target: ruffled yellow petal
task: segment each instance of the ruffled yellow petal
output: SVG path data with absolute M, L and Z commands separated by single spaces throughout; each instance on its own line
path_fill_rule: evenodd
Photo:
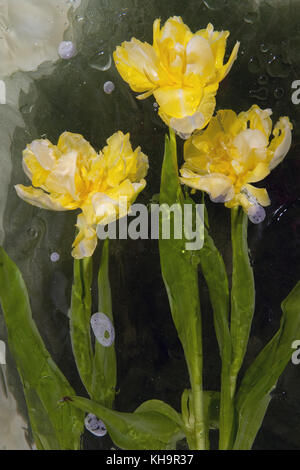
M 198 175 L 189 170 L 184 168 L 180 170 L 181 176 L 181 182 L 194 189 L 201 190 L 206 192 L 210 195 L 211 199 L 215 200 L 219 202 L 225 202 L 229 200 L 234 196 L 234 192 L 232 183 L 230 179 L 226 175 L 218 174 L 213 173 L 204 175 Z
M 73 245 L 72 256 L 76 259 L 80 259 L 92 256 L 96 248 L 97 244 L 97 236 L 95 228 L 92 227 L 87 224 L 84 214 L 80 214 L 77 219 L 77 227 L 79 228 L 79 232 L 77 236 L 74 241 Z
M 186 46 L 189 41 L 193 35 L 187 25 L 185 25 L 181 17 L 177 16 L 169 18 L 161 29 L 160 33 L 156 35 L 156 42 L 159 38 L 160 41 L 172 40 L 173 44 L 174 45 L 178 43 L 184 46 Z M 157 28 L 157 23 L 156 26 Z
M 257 188 L 249 184 L 247 184 L 246 186 L 245 184 L 245 189 L 254 197 L 259 204 L 265 207 L 270 205 L 271 203 L 269 196 L 266 189 L 264 188 Z
M 182 118 L 188 115 L 192 115 L 196 112 L 200 102 L 202 96 L 201 94 L 201 90 L 185 89 L 181 88 L 163 87 L 155 90 L 154 95 L 156 100 L 160 107 L 160 110 L 171 117 L 178 118 Z
M 193 34 L 180 17 L 175 16 L 168 19 L 161 29 L 159 18 L 155 20 L 153 26 L 153 47 L 134 39 L 118 48 L 114 54 L 116 65 L 122 77 L 131 87 L 135 91 L 142 93 L 137 99 L 145 99 L 153 93 L 159 107 L 159 114 L 165 123 L 170 126 L 185 139 L 195 130 L 204 128 L 209 122 L 214 112 L 216 103 L 215 96 L 220 82 L 228 72 L 236 58 L 239 44 L 236 44 L 226 65 L 223 64 L 227 38 L 229 34 L 227 31 L 217 32 L 210 23 L 205 29 Z
M 59 211 L 65 211 L 67 208 L 59 199 L 54 197 L 49 194 L 45 193 L 42 189 L 39 189 L 31 187 L 26 187 L 22 185 L 16 185 L 15 188 L 18 196 L 26 202 L 37 207 L 50 210 Z M 74 209 L 73 205 L 70 203 L 70 208 Z
M 75 201 L 77 198 L 75 180 L 75 176 L 77 169 L 77 162 L 78 154 L 76 151 L 72 151 L 69 153 L 65 154 L 60 158 L 53 171 L 49 173 L 49 174 L 45 182 L 45 186 L 49 192 L 61 194 L 70 194 Z
M 229 59 L 227 63 L 221 68 L 221 71 L 218 78 L 221 80 L 227 76 L 231 69 L 237 57 L 238 51 L 240 46 L 240 42 L 236 42 Z
M 270 145 L 269 140 L 272 128 L 271 109 L 262 110 L 254 104 L 248 111 L 236 115 L 232 110 L 221 110 L 212 119 L 206 129 L 191 136 L 184 145 L 184 156 L 185 162 L 181 170 L 181 181 L 193 188 L 208 192 L 213 200 L 225 202 L 226 207 L 233 207 L 241 205 L 253 223 L 260 223 L 265 217 L 263 206 L 267 206 L 271 203 L 265 188 L 257 188 L 249 184 L 263 180 L 278 163 L 283 159 L 291 145 L 291 124 L 287 117 L 281 118 L 275 127 L 273 133 L 274 137 Z M 213 194 L 213 185 L 216 192 Z
M 198 75 L 204 75 L 208 80 L 213 74 L 215 70 L 215 60 L 212 49 L 208 41 L 201 36 L 195 35 L 188 43 L 186 49 L 186 70 L 185 75 L 193 74 Z
M 269 149 L 272 155 L 270 163 L 270 170 L 274 169 L 284 159 L 290 148 L 292 140 L 292 136 L 291 132 L 292 128 L 292 125 L 288 117 L 281 117 L 277 124 L 275 125 L 273 133 L 274 136 L 271 142 Z
M 152 46 L 149 45 L 133 38 L 130 42 L 123 42 L 121 46 L 118 46 L 113 55 L 116 66 L 118 71 L 124 80 L 129 84 L 133 91 L 140 92 L 144 92 L 156 88 L 159 78 L 159 67 L 157 57 Z
M 77 223 L 79 232 L 74 242 L 72 255 L 78 259 L 92 255 L 97 243 L 96 229 L 97 223 L 106 224 L 126 214 L 138 195 L 146 185 L 145 177 L 149 166 L 147 157 L 139 147 L 133 150 L 130 141 L 130 136 L 119 131 L 108 139 L 105 148 L 98 154 L 81 135 L 65 132 L 60 137 L 57 146 L 53 146 L 49 141 L 40 140 L 28 145 L 23 155 L 23 163 L 25 172 L 39 188 L 17 185 L 16 190 L 19 197 L 31 204 L 41 208 L 60 211 L 69 210 L 80 208 L 83 212 L 78 216 Z

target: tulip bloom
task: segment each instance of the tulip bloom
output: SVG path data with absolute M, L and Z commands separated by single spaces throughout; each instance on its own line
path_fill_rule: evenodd
M 254 104 L 247 112 L 242 112 L 237 115 L 233 110 L 220 110 L 203 132 L 194 135 L 185 143 L 184 154 L 185 162 L 181 170 L 181 182 L 193 188 L 207 192 L 213 201 L 225 203 L 225 206 L 230 208 L 241 205 L 253 223 L 257 223 L 264 219 L 265 212 L 262 206 L 267 206 L 271 203 L 266 189 L 256 187 L 251 184 L 262 180 L 284 159 L 291 145 L 291 133 L 292 125 L 287 117 L 281 117 L 272 131 L 271 109 L 262 110 Z M 270 141 L 271 133 L 273 136 Z
M 22 185 L 15 185 L 17 193 L 24 201 L 41 208 L 58 211 L 82 209 L 77 219 L 77 225 L 79 232 L 73 244 L 72 256 L 78 259 L 91 256 L 96 248 L 97 242 L 96 228 L 98 224 L 104 225 L 126 214 L 139 193 L 143 190 L 146 184 L 145 178 L 148 168 L 148 157 L 141 152 L 140 146 L 134 152 L 129 140 L 130 136 L 119 131 L 107 140 L 107 146 L 98 154 L 81 135 L 65 132 L 61 135 L 56 146 L 46 139 L 35 140 L 23 151 L 23 167 L 26 174 L 31 180 L 33 186 L 26 187 Z
M 215 107 L 215 96 L 219 86 L 219 82 L 226 76 L 237 56 L 239 43 L 236 44 L 227 63 L 223 64 L 227 38 L 230 35 L 228 31 L 216 32 L 212 25 L 208 24 L 207 28 L 193 34 L 180 17 L 171 17 L 161 29 L 159 19 L 155 20 L 153 28 L 153 47 L 134 38 L 129 42 L 123 42 L 114 53 L 115 64 L 122 78 L 129 84 L 133 91 L 142 93 L 137 99 L 143 99 L 153 94 L 159 106 L 159 113 L 164 122 L 185 138 L 195 130 L 204 128 L 212 117 Z

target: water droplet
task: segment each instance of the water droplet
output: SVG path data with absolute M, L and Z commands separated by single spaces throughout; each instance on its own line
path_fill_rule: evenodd
M 263 43 L 260 45 L 260 51 L 263 53 L 267 53 L 269 49 L 267 45 Z
M 251 90 L 249 91 L 249 95 L 253 98 L 263 101 L 265 101 L 268 97 L 269 91 L 267 88 L 263 87 L 260 88 L 256 90 Z
M 34 239 L 38 237 L 38 231 L 33 228 L 30 227 L 27 231 L 28 235 L 32 238 Z
M 62 41 L 59 45 L 58 49 L 58 53 L 61 58 L 66 60 L 71 58 L 76 55 L 76 49 L 75 44 L 71 41 Z
M 227 0 L 204 0 L 204 2 L 203 2 L 206 7 L 211 10 L 220 10 L 226 6 L 227 2 Z
M 110 68 L 112 63 L 112 59 L 111 55 L 108 50 L 105 42 L 95 55 L 91 58 L 89 62 L 89 66 L 95 69 L 102 71 L 106 71 Z
M 52 262 L 56 262 L 59 261 L 60 257 L 60 256 L 57 252 L 53 252 L 52 254 L 51 252 L 50 259 Z
M 274 95 L 275 99 L 281 99 L 284 95 L 284 89 L 279 87 L 274 90 Z
M 251 73 L 258 73 L 260 70 L 260 65 L 258 59 L 255 57 L 251 57 L 248 64 L 248 68 Z
M 248 23 L 249 24 L 253 24 L 257 18 L 257 13 L 255 12 L 248 12 L 244 18 L 244 22 Z
M 261 74 L 258 78 L 258 83 L 261 85 L 267 85 L 269 80 L 267 75 L 262 74 L 262 76 Z
M 154 102 L 153 105 L 154 110 L 157 111 L 158 111 L 159 107 L 159 106 L 157 102 Z
M 115 86 L 113 82 L 109 81 L 108 81 L 104 83 L 103 89 L 106 94 L 110 94 L 115 90 Z
M 288 64 L 283 64 L 279 58 L 279 57 L 274 56 L 268 61 L 267 68 L 268 74 L 272 77 L 288 78 L 290 72 L 290 68 Z

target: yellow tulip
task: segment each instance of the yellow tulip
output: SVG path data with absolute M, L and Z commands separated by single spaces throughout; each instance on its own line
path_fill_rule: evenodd
M 264 219 L 265 212 L 262 206 L 267 206 L 271 203 L 265 188 L 258 188 L 250 184 L 264 179 L 285 157 L 291 145 L 292 138 L 291 133 L 292 126 L 288 117 L 281 117 L 272 131 L 271 109 L 262 110 L 254 104 L 247 112 L 242 112 L 237 115 L 233 110 L 220 110 L 204 131 L 194 135 L 185 143 L 184 154 L 185 163 L 181 169 L 181 182 L 196 190 L 201 190 L 207 192 L 213 201 L 225 203 L 226 207 L 242 206 L 252 222 L 258 223 Z
M 215 96 L 219 86 L 219 82 L 226 76 L 237 56 L 239 46 L 237 42 L 227 63 L 223 63 L 227 39 L 229 31 L 216 32 L 210 23 L 206 29 L 200 30 L 193 34 L 180 17 L 175 17 L 169 19 L 161 29 L 160 20 L 156 19 L 153 26 L 153 47 L 134 38 L 129 42 L 123 42 L 114 53 L 115 64 L 122 78 L 129 84 L 134 92 L 144 93 L 137 98 L 143 99 L 153 94 L 159 106 L 159 113 L 164 122 L 184 138 L 188 137 L 195 129 L 201 129 L 205 127 L 213 115 L 216 103 Z
M 104 225 L 126 214 L 139 193 L 143 190 L 146 184 L 145 178 L 148 168 L 148 157 L 141 152 L 140 146 L 134 152 L 130 143 L 130 136 L 119 131 L 110 137 L 107 141 L 107 146 L 98 154 L 92 147 L 81 135 L 68 132 L 64 132 L 60 137 L 56 146 L 46 139 L 36 140 L 29 144 L 23 152 L 23 167 L 26 174 L 31 180 L 33 186 L 26 187 L 22 185 L 15 185 L 17 193 L 24 201 L 41 208 L 58 211 L 82 209 L 77 219 L 77 225 L 79 232 L 73 244 L 72 257 L 79 259 L 91 256 L 96 248 L 97 242 L 96 228 L 98 224 Z

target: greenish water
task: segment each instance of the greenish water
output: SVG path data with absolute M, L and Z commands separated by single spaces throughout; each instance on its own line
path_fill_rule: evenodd
M 103 147 L 107 138 L 116 131 L 130 132 L 134 147 L 140 145 L 151 161 L 146 187 L 138 201 L 146 203 L 159 191 L 160 173 L 166 129 L 153 106 L 153 99 L 138 101 L 110 62 L 111 54 L 117 45 L 133 36 L 143 41 L 152 42 L 152 21 L 159 16 L 163 20 L 179 14 L 194 32 L 211 22 L 217 30 L 227 29 L 231 32 L 227 49 L 229 53 L 237 40 L 241 41 L 240 53 L 228 77 L 221 83 L 217 98 L 217 109 L 231 108 L 237 111 L 246 110 L 253 104 L 272 108 L 274 121 L 281 115 L 289 115 L 294 126 L 292 147 L 286 159 L 264 182 L 272 201 L 263 224 L 249 227 L 249 241 L 257 288 L 257 306 L 246 361 L 246 366 L 277 329 L 281 313 L 280 303 L 300 278 L 300 105 L 291 103 L 292 82 L 300 79 L 300 1 L 180 0 L 89 0 L 70 16 L 71 26 L 64 35 L 76 43 L 78 54 L 72 59 L 46 62 L 35 72 L 18 72 L 6 79 L 8 104 L 0 106 L 1 135 L 10 154 L 0 161 L 2 194 L 0 204 L 3 214 L 4 247 L 23 273 L 30 295 L 34 317 L 49 351 L 78 394 L 84 394 L 72 357 L 67 317 L 72 279 L 72 260 L 70 252 L 75 230 L 76 213 L 57 213 L 40 210 L 22 202 L 16 195 L 13 184 L 28 183 L 21 166 L 21 152 L 30 141 L 43 136 L 55 143 L 64 130 L 81 133 L 97 150 Z M 118 390 L 116 409 L 132 412 L 141 402 L 151 398 L 162 399 L 179 409 L 181 392 L 189 383 L 182 350 L 172 323 L 165 289 L 161 278 L 157 242 L 144 240 L 134 241 L 112 241 L 111 274 L 118 363 Z M 300 367 L 290 364 L 281 378 L 270 405 L 262 428 L 255 443 L 255 449 L 300 449 Z M 206 286 L 200 277 L 200 289 L 204 328 L 205 370 L 205 388 L 212 390 L 219 388 L 220 365 Z M 230 270 L 229 213 L 224 207 L 207 202 L 213 233 Z M 9 395 L 16 398 L 19 414 L 27 420 L 22 390 L 13 361 L 8 352 L 5 371 Z M 99 439 L 85 432 L 83 445 L 88 449 L 108 449 L 113 445 L 108 438 Z M 103 85 L 107 80 L 116 84 L 113 94 L 104 94 Z M 3 319 L 0 315 L 0 339 L 6 339 Z M 58 262 L 51 262 L 50 256 L 55 251 L 61 256 Z M 0 407 L 0 417 L 9 403 L 4 400 Z M 15 448 L 23 446 L 21 437 Z M 99 248 L 94 258 L 99 258 Z

